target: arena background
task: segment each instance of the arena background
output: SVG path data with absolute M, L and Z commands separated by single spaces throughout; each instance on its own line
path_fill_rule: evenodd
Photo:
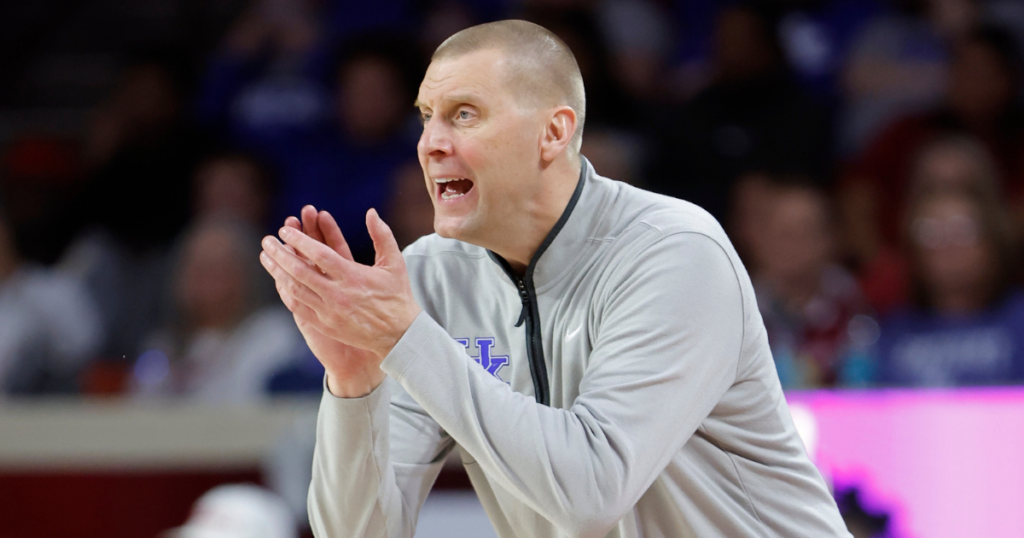
M 540 23 L 566 40 L 578 58 L 589 98 L 583 152 L 600 174 L 700 204 L 723 222 L 751 274 L 778 370 L 807 449 L 829 483 L 851 531 L 859 537 L 1020 537 L 1024 517 L 1024 298 L 1019 244 L 1024 230 L 1024 2 L 1009 0 L 37 0 L 0 2 L 0 538 L 157 536 L 185 525 L 195 531 L 211 513 L 252 523 L 236 536 L 309 536 L 304 503 L 322 374 L 258 263 L 259 239 L 308 202 L 336 215 L 359 260 L 373 260 L 362 217 L 370 206 L 379 209 L 403 246 L 431 231 L 432 210 L 414 154 L 419 125 L 411 104 L 431 51 L 450 34 L 475 23 L 515 17 Z M 449 461 L 421 514 L 418 538 L 494 536 L 458 462 Z

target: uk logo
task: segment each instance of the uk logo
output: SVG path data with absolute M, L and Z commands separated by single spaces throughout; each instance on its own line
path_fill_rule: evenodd
M 478 350 L 477 356 L 469 355 L 473 360 L 479 364 L 490 374 L 500 380 L 499 372 L 509 361 L 509 356 L 492 356 L 492 348 L 495 342 L 495 337 L 483 337 L 474 339 L 475 346 Z M 469 338 L 455 338 L 455 340 L 469 350 L 470 342 Z

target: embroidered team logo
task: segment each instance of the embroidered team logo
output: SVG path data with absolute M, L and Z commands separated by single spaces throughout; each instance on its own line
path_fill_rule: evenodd
M 470 355 L 473 360 L 479 364 L 490 374 L 500 380 L 499 372 L 509 361 L 509 356 L 492 356 L 492 348 L 495 342 L 495 337 L 482 337 L 473 339 L 478 352 L 476 356 Z M 455 338 L 455 340 L 465 347 L 469 351 L 471 341 L 467 338 Z

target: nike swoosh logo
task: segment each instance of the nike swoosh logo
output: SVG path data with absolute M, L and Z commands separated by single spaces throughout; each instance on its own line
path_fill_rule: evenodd
M 579 332 L 582 328 L 582 322 L 577 328 L 565 336 L 565 341 L 567 342 L 574 338 Z

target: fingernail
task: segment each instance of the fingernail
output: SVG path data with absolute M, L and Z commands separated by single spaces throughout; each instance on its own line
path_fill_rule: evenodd
M 269 237 L 265 237 L 262 243 L 263 248 L 268 249 L 272 248 L 273 246 L 274 241 Z
M 293 231 L 291 228 L 287 227 L 282 227 L 280 231 L 279 230 L 279 235 L 283 238 L 281 239 L 286 239 L 292 235 Z

